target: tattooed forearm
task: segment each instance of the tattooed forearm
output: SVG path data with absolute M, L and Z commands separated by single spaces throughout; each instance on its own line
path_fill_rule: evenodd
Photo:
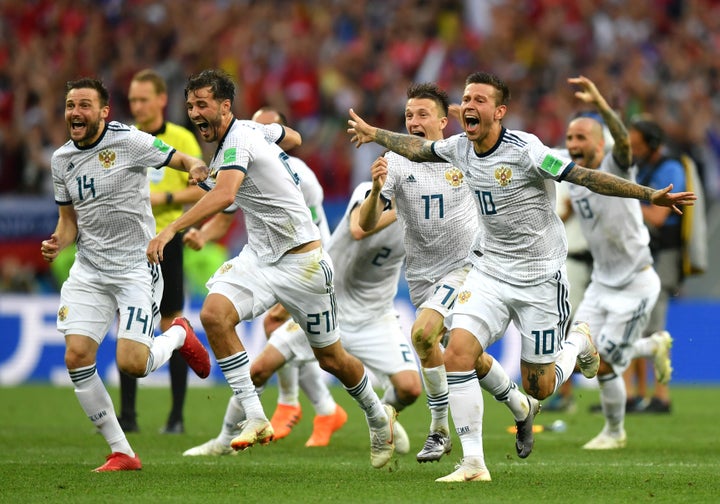
M 618 116 L 612 109 L 606 107 L 600 110 L 602 117 L 610 132 L 614 141 L 613 154 L 616 160 L 620 163 L 623 168 L 627 168 L 632 164 L 632 159 L 629 141 L 629 135 L 627 129 Z
M 596 193 L 606 195 L 637 199 L 639 200 L 650 201 L 654 190 L 648 187 L 642 186 L 611 174 L 591 169 L 586 168 L 576 165 L 570 171 L 564 180 L 584 186 Z
M 412 161 L 418 162 L 431 161 L 442 161 L 442 159 L 436 156 L 431 149 L 432 142 L 416 136 L 391 132 L 387 130 L 377 129 L 375 142 Z

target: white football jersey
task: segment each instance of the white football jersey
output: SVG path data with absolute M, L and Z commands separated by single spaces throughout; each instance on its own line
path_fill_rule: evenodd
M 585 187 L 570 183 L 567 188 L 573 204 L 573 209 L 578 218 L 583 234 L 588 244 L 593 257 L 592 280 L 610 287 L 621 287 L 630 283 L 638 272 L 653 262 L 649 244 L 649 232 L 644 223 L 639 200 L 597 194 Z M 607 153 L 598 169 L 635 182 L 636 166 L 625 171 L 618 165 L 611 153 Z
M 210 176 L 199 185 L 208 191 L 215 186 L 217 173 L 222 170 L 240 170 L 245 173 L 245 178 L 235 197 L 234 204 L 242 210 L 248 235 L 248 244 L 263 263 L 273 263 L 282 257 L 288 250 L 308 242 L 320 239 L 320 233 L 303 198 L 299 185 L 300 179 L 288 161 L 289 156 L 269 138 L 266 132 L 281 126 L 276 124 L 264 125 L 251 121 L 234 120 L 221 140 L 210 164 Z
M 323 207 L 324 195 L 324 191 L 312 169 L 300 158 L 293 156 L 289 156 L 288 162 L 293 170 L 300 177 L 300 188 L 304 199 L 312 214 L 313 221 L 318 227 L 320 231 L 323 244 L 329 243 L 330 235 L 330 230 L 326 215 Z
M 432 149 L 438 156 L 462 168 L 467 183 L 475 197 L 480 219 L 481 231 L 477 236 L 470 259 L 475 267 L 491 276 L 515 285 L 538 284 L 551 277 L 564 266 L 567 253 L 567 242 L 563 225 L 556 212 L 555 189 L 553 180 L 559 181 L 574 164 L 570 159 L 559 158 L 534 135 L 520 131 L 508 130 L 503 127 L 497 144 L 486 153 L 478 155 L 464 133 L 434 142 Z
M 283 126 L 277 123 L 272 123 L 267 125 L 250 120 L 235 119 L 235 122 L 254 130 L 261 132 L 268 142 L 277 144 L 277 143 L 281 142 L 285 135 L 285 131 Z
M 405 253 L 400 225 L 397 220 L 385 228 L 360 240 L 355 240 L 350 233 L 350 213 L 355 207 L 360 205 L 372 187 L 372 182 L 365 182 L 357 186 L 352 195 L 344 215 L 331 237 L 328 248 L 335 270 L 334 282 L 339 314 L 340 323 L 364 323 L 386 313 L 394 311 L 394 299 L 397 293 L 399 277 Z
M 395 201 L 398 217 L 403 227 L 407 257 L 406 276 L 408 280 L 426 280 L 433 283 L 450 272 L 467 264 L 469 251 L 478 228 L 477 208 L 472 194 L 469 190 L 463 174 L 457 167 L 447 163 L 415 163 L 391 151 L 385 154 L 388 163 L 388 175 L 382 190 L 382 198 Z
M 157 138 L 134 127 L 113 121 L 106 123 L 105 131 L 94 145 L 80 148 L 71 140 L 54 152 L 51 162 L 55 199 L 58 205 L 73 205 L 77 215 L 78 233 L 76 258 L 89 264 L 101 271 L 121 271 L 147 262 L 146 249 L 155 232 L 155 223 L 151 208 L 147 171 L 148 167 L 157 168 L 167 165 L 175 150 Z

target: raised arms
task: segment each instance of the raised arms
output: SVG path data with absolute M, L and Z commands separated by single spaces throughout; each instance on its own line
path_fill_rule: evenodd
M 589 79 L 583 76 L 574 78 L 569 78 L 568 83 L 580 86 L 581 90 L 575 92 L 575 97 L 586 103 L 594 105 L 602 117 L 604 122 L 611 134 L 614 140 L 613 155 L 620 165 L 626 169 L 632 164 L 632 158 L 629 140 L 629 135 L 627 129 L 614 110 L 610 107 L 593 82 Z

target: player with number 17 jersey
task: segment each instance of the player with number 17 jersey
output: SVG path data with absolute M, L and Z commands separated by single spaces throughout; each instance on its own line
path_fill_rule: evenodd
M 403 226 L 406 254 L 406 275 L 410 288 L 411 300 L 417 308 L 427 299 L 427 285 L 432 286 L 450 272 L 468 266 L 468 254 L 478 228 L 477 209 L 472 194 L 468 189 L 464 174 L 450 163 L 416 163 L 389 151 L 385 156 L 388 162 L 388 175 L 381 193 L 383 198 L 395 202 L 400 222 Z

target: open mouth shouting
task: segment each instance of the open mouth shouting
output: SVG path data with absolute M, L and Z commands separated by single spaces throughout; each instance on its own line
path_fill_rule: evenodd
M 70 136 L 73 141 L 80 145 L 84 145 L 93 141 L 98 134 L 100 127 L 100 123 L 88 122 L 82 119 L 73 119 L 68 122 Z
M 479 118 L 474 115 L 470 115 L 466 114 L 463 118 L 466 127 L 466 131 L 469 133 L 476 131 L 479 127 L 480 123 Z
M 582 166 L 586 166 L 585 163 L 585 158 L 584 153 L 580 152 L 569 152 L 570 157 L 575 163 L 580 165 Z
M 82 138 L 87 129 L 87 125 L 84 121 L 78 120 L 72 120 L 70 123 L 70 129 L 71 135 L 73 139 Z
M 208 121 L 204 120 L 199 120 L 194 123 L 200 134 L 205 141 L 213 141 L 214 132 L 212 126 Z

